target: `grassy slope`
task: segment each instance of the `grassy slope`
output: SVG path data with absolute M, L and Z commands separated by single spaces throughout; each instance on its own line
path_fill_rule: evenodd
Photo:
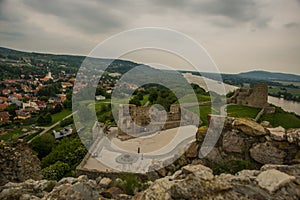
M 294 114 L 283 111 L 282 109 L 277 107 L 276 110 L 276 112 L 272 114 L 265 114 L 261 117 L 259 121 L 269 121 L 272 125 L 274 127 L 281 126 L 285 128 L 300 128 L 300 117 Z
M 231 105 L 227 106 L 227 115 L 231 117 L 236 117 L 251 118 L 255 118 L 261 109 L 257 108 L 247 107 L 249 106 L 234 105 Z
M 50 124 L 53 124 L 61 120 L 72 113 L 72 110 L 66 109 L 65 109 L 60 112 L 52 115 L 52 123 Z
M 200 118 L 203 123 L 200 125 L 208 125 L 207 115 L 211 113 L 211 106 L 209 105 L 205 105 L 207 106 L 199 106 L 200 112 Z M 189 110 L 195 113 L 199 112 L 198 107 L 195 106 L 187 108 Z

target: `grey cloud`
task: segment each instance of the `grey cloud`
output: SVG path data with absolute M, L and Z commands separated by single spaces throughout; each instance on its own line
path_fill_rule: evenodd
M 93 33 L 106 32 L 111 29 L 118 27 L 118 28 L 122 27 L 124 22 L 122 18 L 113 13 L 113 9 L 107 6 L 107 4 L 102 4 L 101 1 L 90 1 L 68 0 L 63 1 L 55 0 L 48 1 L 32 0 L 25 0 L 24 3 L 29 7 L 37 12 L 55 16 L 62 20 L 66 26 L 71 26 L 81 30 L 88 33 Z
M 292 23 L 288 23 L 283 26 L 287 28 L 292 28 L 300 26 L 299 25 L 299 24 L 295 22 L 290 22 Z
M 175 0 L 177 1 L 169 0 L 159 1 L 155 1 L 157 6 L 164 6 L 169 9 L 171 8 L 175 9 L 179 9 L 185 13 L 198 14 L 204 14 L 212 16 L 219 16 L 224 17 L 231 20 L 231 24 L 224 20 L 223 22 L 219 19 L 215 21 L 211 20 L 213 24 L 222 26 L 223 27 L 230 27 L 236 25 L 235 23 L 240 23 L 251 22 L 255 25 L 260 27 L 262 26 L 266 26 L 270 20 L 265 18 L 261 17 L 260 9 L 260 5 L 259 5 L 253 0 L 215 0 L 197 1 L 191 0 L 183 1 Z
M 27 18 L 23 15 L 23 13 L 15 13 L 15 9 L 17 5 L 16 5 L 14 1 L 4 0 L 0 0 L 0 21 L 13 22 L 18 22 L 23 20 Z

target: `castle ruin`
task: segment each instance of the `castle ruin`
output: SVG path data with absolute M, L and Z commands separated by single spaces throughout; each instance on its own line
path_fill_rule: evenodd
M 145 135 L 153 133 L 159 130 L 163 130 L 177 127 L 182 126 L 199 124 L 199 117 L 195 114 L 188 110 L 179 106 L 181 105 L 174 104 L 170 106 L 170 112 L 161 111 L 157 109 L 153 109 L 152 107 L 148 106 L 138 106 L 131 104 L 122 104 L 120 106 L 118 120 L 119 133 L 122 134 L 126 133 L 130 133 L 130 135 L 135 134 L 140 134 Z
M 242 88 L 237 89 L 232 97 L 228 99 L 228 103 L 230 103 L 247 106 L 259 108 L 263 108 L 268 106 L 268 85 L 266 84 L 256 84 L 252 89 Z

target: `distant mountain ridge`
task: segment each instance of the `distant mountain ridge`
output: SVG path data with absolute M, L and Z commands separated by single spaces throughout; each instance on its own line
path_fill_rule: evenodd
M 244 72 L 237 74 L 239 77 L 255 79 L 263 80 L 278 81 L 291 81 L 300 82 L 300 75 L 291 74 L 285 73 L 275 72 L 271 72 L 260 70 L 256 70 L 254 71 Z

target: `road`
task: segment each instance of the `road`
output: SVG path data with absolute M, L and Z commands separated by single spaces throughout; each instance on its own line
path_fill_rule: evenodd
M 50 130 L 54 128 L 55 126 L 59 125 L 61 121 L 70 117 L 74 114 L 72 112 L 71 114 L 62 119 L 50 126 L 45 128 L 41 133 L 34 137 L 30 140 L 27 142 L 30 143 L 37 137 L 42 135 L 46 133 Z

